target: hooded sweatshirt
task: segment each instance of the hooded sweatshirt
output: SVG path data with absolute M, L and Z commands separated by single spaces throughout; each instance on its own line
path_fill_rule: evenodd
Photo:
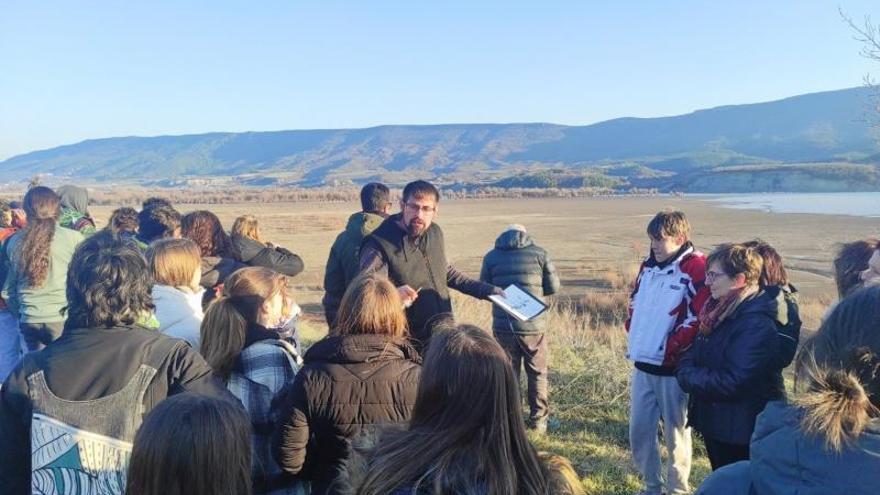
M 152 294 L 155 306 L 155 314 L 159 324 L 158 330 L 166 335 L 187 341 L 194 349 L 198 350 L 200 343 L 200 326 L 204 316 L 202 308 L 203 289 L 196 291 L 163 285 L 153 285 Z
M 87 189 L 72 185 L 63 185 L 56 190 L 61 199 L 61 215 L 59 219 L 59 224 L 64 227 L 77 231 L 85 235 L 90 235 L 95 233 L 96 229 L 94 221 L 89 214 L 88 209 L 89 200 Z
M 557 292 L 561 286 L 555 267 L 544 249 L 536 245 L 527 233 L 517 230 L 507 230 L 496 239 L 495 248 L 484 257 L 480 280 L 503 288 L 511 284 L 516 284 L 540 300 Z M 511 316 L 498 306 L 493 304 L 493 331 L 520 334 L 538 333 L 545 330 L 543 321 L 540 317 L 524 323 Z

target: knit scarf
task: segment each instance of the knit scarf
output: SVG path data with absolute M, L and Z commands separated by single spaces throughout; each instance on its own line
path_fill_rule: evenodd
M 758 286 L 751 285 L 731 290 L 726 295 L 719 299 L 710 297 L 706 302 L 703 307 L 699 317 L 699 329 L 701 334 L 708 335 L 746 299 L 757 292 Z

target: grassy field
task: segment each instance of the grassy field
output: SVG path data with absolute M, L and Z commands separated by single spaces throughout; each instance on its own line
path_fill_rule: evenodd
M 572 459 L 589 494 L 631 494 L 640 488 L 639 479 L 631 467 L 627 436 L 630 364 L 623 358 L 626 342 L 622 328 L 629 284 L 647 247 L 645 225 L 655 212 L 670 206 L 686 211 L 694 227 L 693 239 L 706 252 L 719 243 L 760 237 L 777 247 L 785 257 L 795 285 L 801 289 L 802 314 L 807 329 L 814 328 L 826 305 L 835 298 L 829 267 L 836 243 L 872 235 L 876 226 L 868 218 L 803 215 L 777 215 L 760 212 L 722 209 L 702 202 L 665 198 L 608 198 L 457 201 L 443 203 L 437 220 L 445 230 L 448 257 L 458 268 L 477 276 L 481 260 L 505 225 L 515 222 L 525 224 L 537 242 L 548 250 L 559 268 L 564 289 L 552 302 L 552 309 L 547 315 L 551 346 L 551 429 L 545 437 L 533 438 L 539 449 L 557 452 Z M 304 337 L 313 342 L 327 333 L 321 309 L 323 267 L 331 243 L 357 205 L 348 203 L 206 205 L 218 214 L 227 228 L 238 214 L 251 213 L 259 218 L 266 238 L 302 255 L 307 270 L 292 281 L 293 291 L 304 311 Z M 455 295 L 454 304 L 457 319 L 489 328 L 491 315 L 489 303 Z M 697 441 L 692 486 L 697 487 L 710 469 L 701 444 Z M 99 219 L 108 218 L 111 207 L 100 207 L 94 212 Z M 199 209 L 188 205 L 183 210 Z

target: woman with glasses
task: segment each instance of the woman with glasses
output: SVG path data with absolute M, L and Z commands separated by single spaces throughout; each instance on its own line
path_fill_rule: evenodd
M 707 259 L 706 283 L 712 295 L 700 314 L 699 331 L 691 349 L 682 357 L 676 375 L 681 388 L 690 394 L 688 413 L 689 423 L 704 439 L 712 469 L 749 458 L 749 443 L 757 416 L 770 400 L 781 399 L 782 392 L 773 385 L 781 380 L 781 371 L 774 363 L 779 348 L 775 319 L 777 306 L 774 298 L 758 288 L 764 260 L 755 249 L 739 244 L 718 246 Z

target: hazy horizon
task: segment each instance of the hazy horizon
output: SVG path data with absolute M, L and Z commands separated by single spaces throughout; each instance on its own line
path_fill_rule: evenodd
M 551 2 L 538 5 L 495 2 L 422 5 L 391 1 L 360 5 L 326 2 L 319 5 L 298 5 L 280 1 L 244 5 L 232 2 L 118 4 L 108 1 L 35 3 L 14 1 L 4 5 L 0 19 L 0 48 L 6 77 L 0 79 L 0 161 L 24 153 L 87 140 L 123 136 L 153 136 L 277 130 L 366 128 L 384 125 L 416 125 L 543 122 L 564 125 L 586 125 L 615 118 L 672 116 L 719 106 L 766 102 L 798 95 L 858 86 L 872 64 L 858 55 L 860 46 L 837 12 L 838 4 L 787 1 L 768 5 L 754 0 L 726 6 L 690 1 L 671 5 L 642 1 L 611 5 L 589 5 L 576 2 Z M 838 5 L 856 20 L 877 10 L 873 2 L 850 0 Z

